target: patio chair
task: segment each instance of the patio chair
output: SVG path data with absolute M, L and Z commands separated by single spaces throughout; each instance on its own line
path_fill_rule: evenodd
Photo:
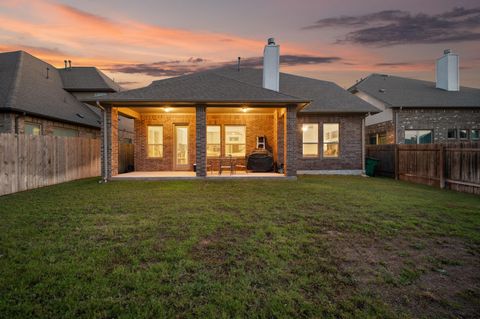
M 247 175 L 248 173 L 247 165 L 248 157 L 249 156 L 245 156 L 244 162 L 235 161 L 234 166 L 234 173 L 236 173 L 237 168 L 241 170 L 244 170 Z
M 219 175 L 221 175 L 224 169 L 228 169 L 230 171 L 230 175 L 234 174 L 233 173 L 234 167 L 234 161 L 235 159 L 230 155 L 229 157 L 225 158 L 219 158 Z

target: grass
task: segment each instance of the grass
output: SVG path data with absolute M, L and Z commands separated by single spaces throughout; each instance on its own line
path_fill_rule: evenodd
M 480 311 L 480 280 L 478 274 L 480 246 L 480 197 L 379 178 L 345 177 L 305 177 L 295 181 L 187 181 L 98 183 L 96 179 L 83 180 L 11 195 L 0 197 L 0 318 L 162 318 L 166 317 L 259 318 L 316 317 L 331 318 L 476 317 Z

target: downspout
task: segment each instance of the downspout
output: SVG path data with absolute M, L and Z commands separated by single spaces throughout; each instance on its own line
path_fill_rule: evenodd
M 362 173 L 364 176 L 365 172 L 365 135 L 365 117 L 363 117 L 362 120 L 361 134 L 362 142 Z
M 108 166 L 107 162 L 108 158 L 107 135 L 107 116 L 105 108 L 101 105 L 99 101 L 96 101 L 96 105 L 102 110 L 103 118 L 103 142 L 104 150 L 103 148 L 104 164 L 104 172 L 103 181 L 105 184 L 108 180 L 107 178 L 108 174 Z

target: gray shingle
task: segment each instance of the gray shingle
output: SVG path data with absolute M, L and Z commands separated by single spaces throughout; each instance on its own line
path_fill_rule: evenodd
M 33 115 L 44 117 L 90 126 L 99 127 L 99 117 L 86 105 L 80 102 L 72 95 L 64 90 L 62 81 L 59 73 L 57 69 L 51 65 L 34 57 L 27 53 L 22 51 L 0 53 L 0 109 L 12 111 L 23 112 Z M 47 68 L 49 68 L 49 75 L 47 80 Z M 76 115 L 79 114 L 84 117 Z
M 300 112 L 305 113 L 357 113 L 379 112 L 377 108 L 359 98 L 332 82 L 319 80 L 290 74 L 284 73 L 280 73 L 280 92 L 290 95 L 301 97 L 312 101 Z M 263 69 L 243 68 L 238 71 L 232 68 L 223 68 L 210 71 L 212 72 L 236 79 L 243 82 L 262 87 Z
M 293 96 L 266 89 L 230 78 L 216 73 L 207 71 L 153 82 L 147 87 L 106 95 L 95 99 L 106 102 L 121 101 L 148 101 L 171 102 L 236 102 L 240 103 L 257 102 L 286 102 L 297 103 L 308 102 L 308 99 Z
M 480 89 L 464 87 L 460 87 L 460 91 L 447 91 L 435 88 L 435 82 L 426 81 L 381 74 L 372 74 L 349 89 L 352 93 L 356 90 L 361 91 L 383 102 L 388 106 L 393 107 L 440 107 L 444 108 L 453 107 L 480 107 Z
M 59 69 L 58 70 L 62 79 L 64 89 L 73 92 L 89 91 L 102 92 L 117 92 L 121 91 L 121 87 L 109 78 L 102 72 L 95 67 L 71 67 L 73 68 Z

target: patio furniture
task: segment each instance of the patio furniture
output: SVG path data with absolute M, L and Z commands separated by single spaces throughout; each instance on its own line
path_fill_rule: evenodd
M 220 157 L 219 160 L 219 175 L 221 175 L 224 169 L 225 170 L 226 169 L 230 171 L 230 175 L 232 175 L 234 171 L 236 159 L 231 156 L 227 157 Z
M 247 164 L 248 158 L 246 155 L 243 162 L 236 160 L 235 159 L 234 168 L 234 173 L 236 173 L 237 168 L 245 171 L 246 174 L 248 174 Z

